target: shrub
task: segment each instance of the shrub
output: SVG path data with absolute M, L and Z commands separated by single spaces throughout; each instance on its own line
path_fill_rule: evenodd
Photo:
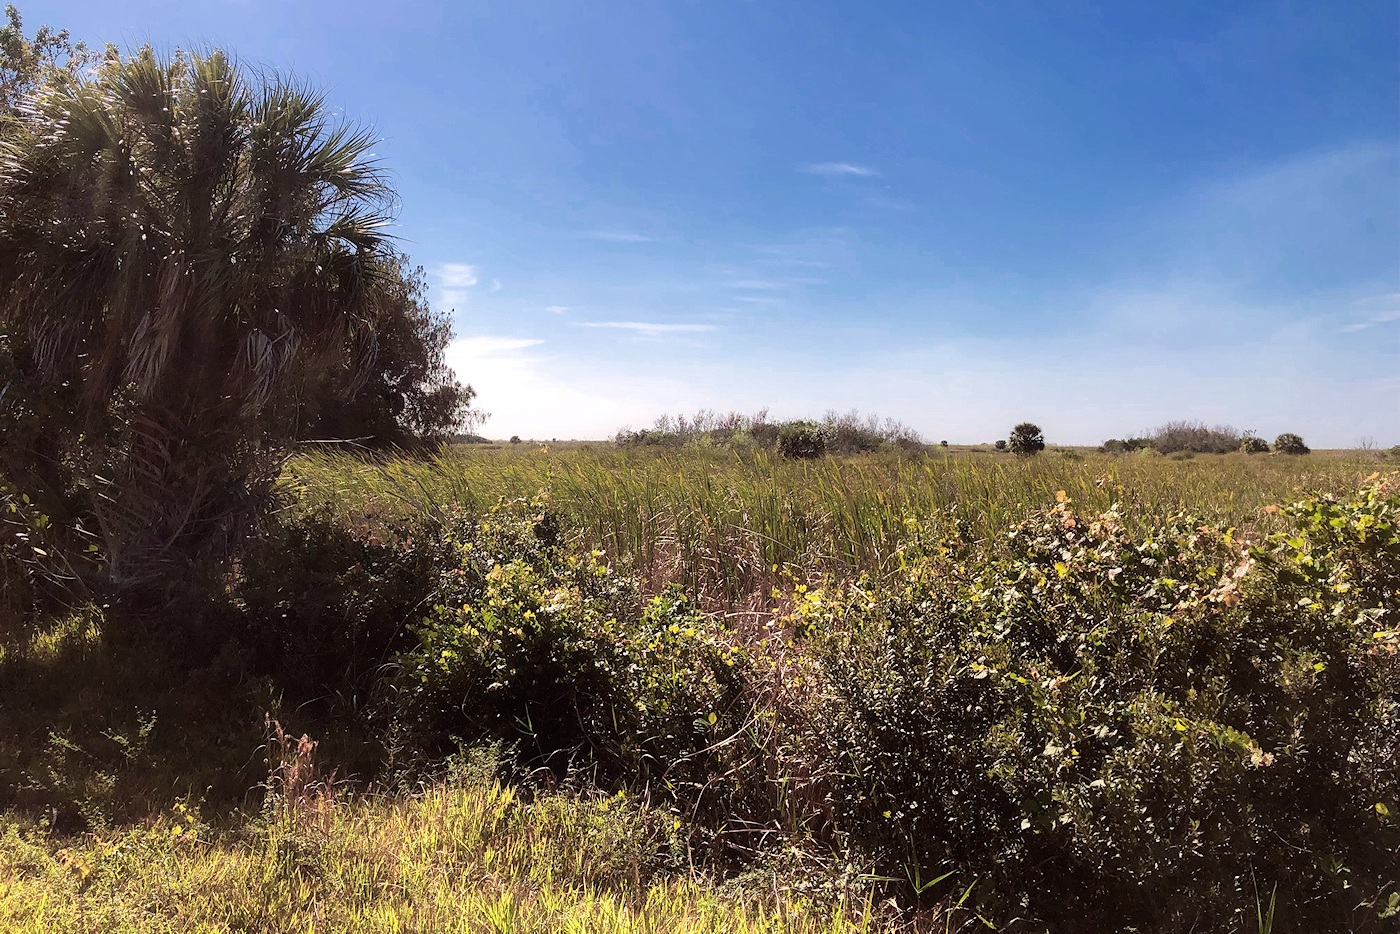
M 814 628 L 834 702 L 823 725 L 838 756 L 832 798 L 837 823 L 886 875 L 912 881 L 946 872 L 984 879 L 979 910 L 991 917 L 1038 917 L 1056 929 L 1236 930 L 1256 910 L 1256 890 L 1277 885 L 1277 903 L 1296 929 L 1361 929 L 1374 914 L 1365 901 L 1393 879 L 1400 777 L 1390 765 L 1400 753 L 1400 616 L 1400 497 L 1394 487 L 1372 487 L 1351 500 L 1311 500 L 1281 511 L 1293 527 L 1250 549 L 1187 516 L 1168 517 L 1147 535 L 1130 534 L 1116 513 L 1080 516 L 1067 501 L 1017 527 L 1001 552 L 984 551 L 948 525 L 942 545 L 909 562 L 900 579 L 882 587 L 869 580 L 826 602 Z
M 653 446 L 680 447 L 688 445 L 719 445 L 741 450 L 757 447 L 782 450 L 781 434 L 787 424 L 805 426 L 822 434 L 822 453 L 850 455 L 874 452 L 891 446 L 908 451 L 921 450 L 924 444 L 917 432 L 894 419 L 881 419 L 876 415 L 862 416 L 855 409 L 844 413 L 829 410 L 820 422 L 801 420 L 780 424 L 770 422 L 766 408 L 751 417 L 734 412 L 722 415 L 704 409 L 693 416 L 662 416 L 648 429 L 619 431 L 614 440 L 618 446 Z M 798 445 L 810 450 L 812 444 Z
M 1110 439 L 1104 442 L 1098 449 L 1100 453 L 1121 454 L 1145 449 L 1151 446 L 1152 442 L 1145 438 L 1130 438 L 1126 439 Z
M 517 445 L 522 443 L 522 439 L 517 435 L 512 435 L 509 440 L 509 443 L 513 445 Z
M 1005 450 L 1007 446 L 1007 441 L 1004 439 L 999 439 L 995 442 L 994 446 L 996 450 L 1001 451 Z
M 1300 435 L 1293 433 L 1283 433 L 1278 436 L 1274 444 L 1274 449 L 1280 453 L 1291 455 L 1307 455 L 1310 450 Z
M 1167 423 L 1156 429 L 1148 440 L 1155 449 L 1164 454 L 1170 454 L 1183 451 L 1199 454 L 1222 454 L 1240 450 L 1243 437 L 1239 431 L 1227 425 L 1208 427 L 1202 423 L 1191 421 L 1176 421 Z
M 243 606 L 238 642 L 246 654 L 251 675 L 271 678 L 291 706 L 313 713 L 367 713 L 378 698 L 384 667 L 412 643 L 412 626 L 435 587 L 438 567 L 453 558 L 430 518 L 391 523 L 382 520 L 347 522 L 322 509 L 307 513 L 287 512 L 276 518 L 246 550 L 236 594 Z M 352 698 L 360 699 L 354 711 L 330 711 L 331 705 Z
M 1247 454 L 1255 454 L 1268 453 L 1270 448 L 1267 442 L 1263 439 L 1251 433 L 1247 433 L 1241 442 L 1240 451 Z
M 1028 422 L 1016 425 L 1008 440 L 1008 446 L 1011 452 L 1020 457 L 1032 456 L 1037 454 L 1045 448 L 1045 442 L 1040 428 L 1034 424 Z
M 571 767 L 589 768 L 601 784 L 625 779 L 642 783 L 666 773 L 668 782 L 681 783 L 706 769 L 712 758 L 704 752 L 721 730 L 735 728 L 740 667 L 715 624 L 704 620 L 682 593 L 672 588 L 644 603 L 634 582 L 600 562 L 601 551 L 579 556 L 562 546 L 555 518 L 538 504 L 512 503 L 499 506 L 480 521 L 450 515 L 441 531 L 441 560 L 431 608 L 413 628 L 415 644 L 402 655 L 395 702 L 398 740 L 429 760 L 445 757 L 464 743 L 495 741 L 513 745 L 524 762 L 563 774 Z
M 796 459 L 808 459 L 820 457 L 827 452 L 827 433 L 821 425 L 807 421 L 794 421 L 783 424 L 778 434 L 778 449 L 784 457 Z

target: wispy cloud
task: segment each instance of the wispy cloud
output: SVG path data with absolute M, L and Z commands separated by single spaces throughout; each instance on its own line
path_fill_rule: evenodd
M 627 243 L 638 243 L 653 242 L 655 238 L 640 233 L 629 231 L 608 231 L 600 230 L 588 232 L 585 236 L 590 239 L 608 242 Z
M 1394 322 L 1400 322 L 1400 310 L 1394 310 L 1376 315 L 1365 321 L 1351 324 L 1340 329 L 1345 333 L 1352 333 L 1372 328 L 1377 326 Z
M 569 312 L 569 307 L 560 305 L 549 305 L 544 308 L 545 311 L 553 314 L 557 314 L 561 315 Z
M 454 342 L 460 353 L 472 357 L 496 357 L 510 355 L 522 350 L 542 344 L 543 340 L 538 339 L 489 336 L 478 336 L 458 340 Z
M 478 281 L 477 267 L 469 264 L 450 263 L 441 265 L 438 271 L 438 276 L 441 283 L 445 288 L 464 288 L 476 285 Z
M 796 276 L 784 276 L 779 278 L 739 280 L 729 283 L 730 287 L 738 290 L 767 292 L 787 290 L 803 286 L 818 285 L 825 284 L 825 280 L 820 278 Z
M 1369 329 L 1377 326 L 1396 322 L 1400 322 L 1400 293 L 1377 297 L 1366 304 L 1381 304 L 1393 306 L 1374 313 L 1362 320 L 1345 326 L 1340 329 L 1342 333 L 1353 333 Z
M 446 263 L 437 268 L 436 277 L 440 286 L 439 296 L 441 304 L 455 308 L 466 304 L 468 296 L 468 289 L 478 284 L 477 266 L 461 263 Z
M 844 162 L 829 162 L 805 165 L 802 169 L 806 173 L 825 176 L 838 176 L 871 177 L 880 175 L 879 171 L 874 167 Z
M 658 336 L 663 334 L 712 332 L 716 330 L 715 325 L 705 324 L 640 322 L 636 321 L 610 321 L 606 322 L 577 322 L 578 326 L 590 328 L 624 330 L 647 336 Z

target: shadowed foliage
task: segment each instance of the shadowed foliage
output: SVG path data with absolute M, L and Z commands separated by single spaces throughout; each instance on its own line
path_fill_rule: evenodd
M 373 369 L 381 322 L 404 301 L 405 279 L 383 236 L 392 198 L 371 151 L 372 135 L 333 118 L 320 95 L 281 79 L 255 79 L 220 52 L 162 59 L 146 49 L 130 60 L 112 56 L 87 80 L 49 82 L 27 98 L 0 146 L 0 413 L 7 440 L 0 468 L 60 519 L 88 513 L 104 537 L 111 578 L 120 583 L 141 583 L 197 558 L 223 555 L 270 491 L 286 441 L 295 434 L 297 388 L 313 375 L 334 368 L 341 392 L 354 393 Z
M 407 257 L 399 255 L 386 260 L 375 359 L 369 376 L 356 388 L 359 376 L 347 368 L 325 368 L 314 375 L 303 393 L 299 435 L 302 439 L 350 441 L 373 448 L 425 449 L 438 447 L 464 428 L 477 426 L 486 416 L 469 408 L 476 391 L 458 381 L 445 363 L 444 353 L 452 335 L 447 315 L 433 311 L 426 300 L 426 284 L 422 269 L 411 267 Z

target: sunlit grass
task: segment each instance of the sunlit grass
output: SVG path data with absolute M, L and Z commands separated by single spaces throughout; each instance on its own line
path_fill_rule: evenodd
M 344 516 L 410 514 L 456 504 L 478 511 L 501 499 L 544 495 L 586 547 L 602 548 L 612 559 L 627 561 L 653 583 L 677 581 L 715 606 L 744 606 L 771 589 L 774 565 L 805 575 L 879 573 L 895 568 L 910 533 L 906 518 L 954 509 L 975 536 L 995 537 L 1063 490 L 1086 511 L 1122 504 L 1126 515 L 1146 524 L 1167 512 L 1188 511 L 1225 526 L 1247 529 L 1263 521 L 1262 507 L 1295 498 L 1304 490 L 1347 490 L 1380 465 L 1362 455 L 1316 454 L 1306 457 L 1226 455 L 1179 460 L 1153 455 L 1114 456 L 1053 450 L 1027 460 L 990 452 L 962 451 L 913 456 L 900 453 L 794 462 L 764 453 L 699 447 L 677 450 L 619 449 L 600 445 L 553 450 L 461 446 L 433 460 L 394 458 L 376 461 L 331 454 L 300 458 L 290 465 L 285 482 L 299 489 L 301 503 L 325 505 Z
M 621 797 L 585 799 L 552 794 L 526 803 L 507 787 L 477 781 L 444 785 L 416 795 L 356 801 L 314 799 L 278 809 L 237 835 L 218 836 L 178 808 L 143 828 L 58 843 L 11 820 L 0 824 L 0 930 L 17 934 L 63 932 L 251 931 L 305 934 L 309 932 L 674 932 L 678 934 L 853 932 L 875 929 L 863 905 L 812 901 L 769 888 L 729 889 L 664 868 L 667 819 Z

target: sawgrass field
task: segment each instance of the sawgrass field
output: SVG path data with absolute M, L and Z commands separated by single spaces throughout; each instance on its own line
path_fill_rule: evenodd
M 218 594 L 189 602 L 181 641 L 162 638 L 160 624 L 90 603 L 8 630 L 0 665 L 0 929 L 20 931 L 630 931 L 1113 930 L 1384 930 L 1400 912 L 1396 578 L 1400 578 L 1395 465 L 1370 452 L 1173 457 L 1054 448 L 1032 458 L 966 447 L 789 461 L 767 451 L 703 445 L 661 450 L 530 443 L 458 445 L 433 458 L 306 454 L 286 464 L 275 518 Z

